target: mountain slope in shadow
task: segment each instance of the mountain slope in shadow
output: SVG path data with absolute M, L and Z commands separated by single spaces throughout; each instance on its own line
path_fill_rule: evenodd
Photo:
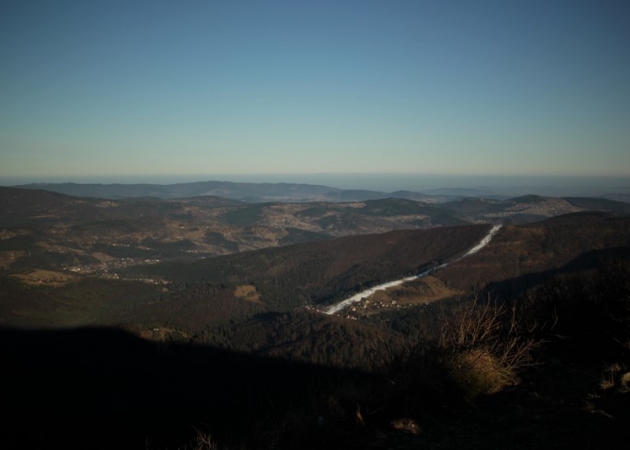
M 225 443 L 251 433 L 252 428 L 279 410 L 285 410 L 310 398 L 314 387 L 333 380 L 367 379 L 367 374 L 228 352 L 214 348 L 179 344 L 155 343 L 143 340 L 123 331 L 109 328 L 85 328 L 59 331 L 20 331 L 13 329 L 0 329 L 0 354 L 3 362 L 2 391 L 3 432 L 0 436 L 1 448 L 43 448 L 54 444 L 66 448 L 147 448 L 149 442 L 157 448 L 180 448 L 195 435 L 195 427 L 206 427 L 214 439 Z M 317 411 L 312 410 L 313 420 L 317 420 Z

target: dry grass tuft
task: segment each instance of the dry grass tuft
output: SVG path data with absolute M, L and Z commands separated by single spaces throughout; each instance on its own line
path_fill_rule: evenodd
M 402 431 L 412 435 L 419 435 L 422 431 L 420 426 L 416 422 L 414 419 L 408 418 L 398 419 L 394 420 L 390 423 L 391 427 L 395 430 Z
M 467 399 L 471 399 L 479 395 L 497 393 L 505 387 L 519 382 L 516 372 L 505 366 L 498 359 L 486 350 L 480 349 L 475 349 L 453 355 L 447 363 L 449 371 L 454 382 L 462 389 L 465 394 Z
M 196 429 L 196 435 L 192 442 L 181 450 L 219 450 L 219 446 L 217 444 L 211 437 L 210 433 L 205 432 L 199 429 Z
M 615 362 L 606 366 L 602 374 L 602 378 L 600 382 L 600 389 L 605 391 L 616 390 L 623 393 L 630 392 L 630 372 L 625 364 Z

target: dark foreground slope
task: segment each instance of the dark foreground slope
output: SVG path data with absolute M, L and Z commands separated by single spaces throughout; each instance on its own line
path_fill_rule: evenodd
M 564 289 L 534 292 L 519 300 L 517 309 L 474 302 L 442 315 L 440 332 L 398 347 L 385 340 L 374 346 L 373 353 L 387 356 L 369 371 L 352 371 L 234 353 L 208 347 L 150 342 L 114 329 L 82 329 L 51 332 L 0 330 L 1 386 L 3 420 L 0 447 L 7 448 L 236 449 L 461 449 L 586 449 L 615 448 L 627 439 L 630 426 L 630 265 L 627 261 L 606 267 L 593 278 L 576 273 L 574 278 L 555 282 Z M 580 351 L 586 323 L 590 348 L 609 349 L 604 353 Z M 566 287 L 581 285 L 581 297 Z
M 240 435 L 256 436 L 263 445 L 265 437 L 264 423 L 277 411 L 284 411 L 311 400 L 311 391 L 322 383 L 357 381 L 368 377 L 359 373 L 242 355 L 206 347 L 149 342 L 115 329 L 84 328 L 64 331 L 32 331 L 0 330 L 1 379 L 3 421 L 0 442 L 1 448 L 78 448 L 109 449 L 180 448 L 195 436 L 195 427 L 201 427 L 226 445 L 232 440 L 241 444 Z M 316 421 L 318 411 L 307 411 Z

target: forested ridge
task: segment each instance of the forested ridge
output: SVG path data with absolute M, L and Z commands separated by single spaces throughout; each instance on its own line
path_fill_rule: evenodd
M 207 282 L 212 283 L 253 284 L 262 296 L 262 300 L 268 310 L 283 311 L 299 306 L 314 303 L 327 303 L 376 284 L 416 273 L 460 255 L 479 241 L 490 230 L 490 225 L 469 225 L 425 230 L 399 230 L 377 235 L 350 236 L 331 240 L 267 249 L 208 259 L 190 264 L 159 264 L 130 268 L 124 272 L 125 276 L 159 278 L 181 283 Z

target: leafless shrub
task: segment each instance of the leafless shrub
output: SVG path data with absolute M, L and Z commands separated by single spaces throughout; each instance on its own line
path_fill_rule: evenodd
M 212 438 L 210 433 L 195 427 L 195 436 L 193 440 L 186 446 L 182 450 L 219 450 L 219 446 Z
M 607 391 L 614 390 L 625 393 L 630 392 L 630 373 L 626 364 L 616 362 L 605 365 L 600 383 L 600 389 Z
M 531 334 L 533 325 L 526 326 L 526 322 L 519 320 L 522 316 L 516 305 L 508 305 L 489 298 L 482 301 L 477 295 L 471 300 L 461 305 L 452 313 L 448 314 L 444 311 L 436 341 L 436 347 L 442 356 L 442 361 L 454 381 L 462 388 L 468 398 L 485 393 L 494 393 L 506 386 L 518 382 L 518 372 L 534 364 L 532 353 L 542 343 Z
M 531 336 L 532 328 L 537 325 L 527 324 L 519 320 L 522 316 L 516 304 L 510 306 L 504 303 L 500 303 L 490 298 L 482 302 L 476 295 L 472 300 L 462 305 L 449 317 L 443 314 L 444 319 L 441 324 L 438 339 L 438 347 L 456 352 L 463 352 L 482 349 L 498 361 L 505 368 L 512 371 L 518 371 L 532 365 L 532 351 L 540 346 L 540 341 Z

